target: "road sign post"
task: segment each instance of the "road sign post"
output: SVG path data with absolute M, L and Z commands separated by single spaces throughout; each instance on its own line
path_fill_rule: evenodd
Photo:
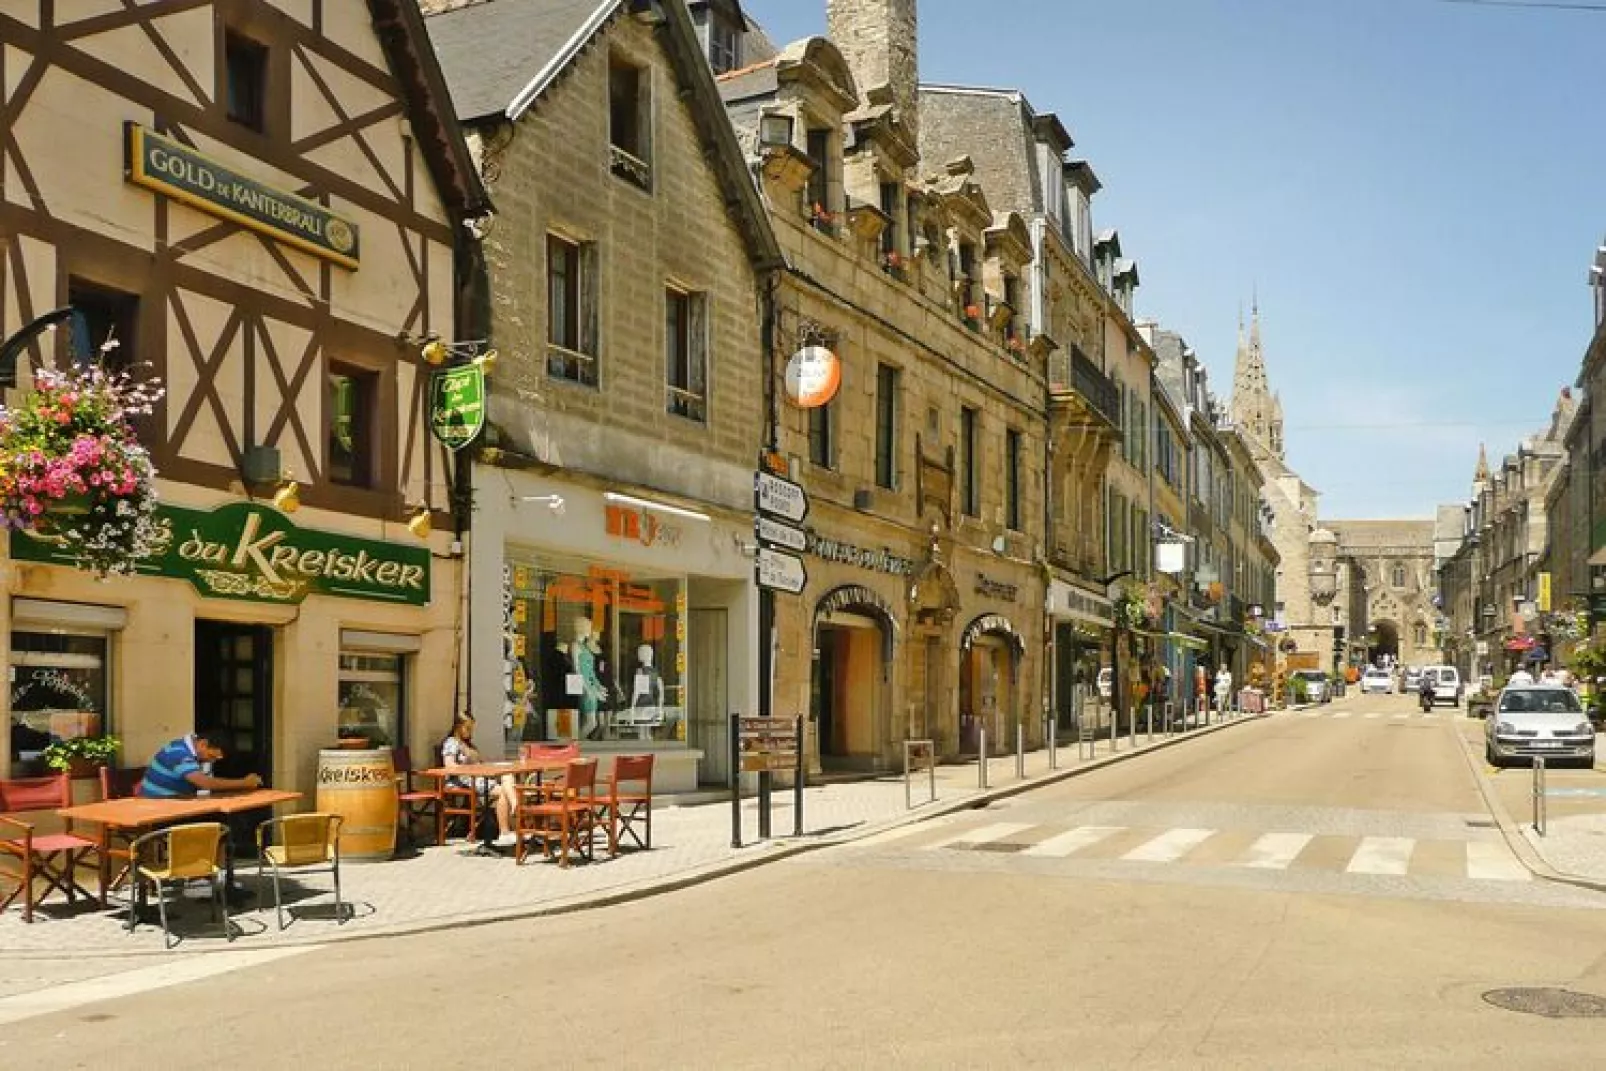
M 773 714 L 773 690 L 775 642 L 774 609 L 775 592 L 800 595 L 808 583 L 807 567 L 799 554 L 808 548 L 807 534 L 799 527 L 809 513 L 809 502 L 803 486 L 767 470 L 765 457 L 761 456 L 754 477 L 754 529 L 758 542 L 753 570 L 759 598 L 759 662 L 760 690 L 758 714 L 762 725 L 769 725 Z M 771 752 L 766 744 L 762 746 L 765 759 L 756 765 L 760 803 L 759 837 L 770 838 L 773 769 L 791 769 L 794 773 L 794 835 L 801 835 L 805 771 L 802 744 L 802 720 L 799 715 L 790 736 L 791 752 Z M 748 760 L 745 754 L 732 770 L 737 784 Z M 785 756 L 787 765 L 775 766 L 773 756 Z M 738 753 L 747 748 L 748 741 L 738 741 Z

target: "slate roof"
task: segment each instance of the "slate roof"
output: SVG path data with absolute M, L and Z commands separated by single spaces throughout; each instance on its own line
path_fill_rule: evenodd
M 473 120 L 503 113 L 538 73 L 546 70 L 602 8 L 618 8 L 618 0 L 489 0 L 428 17 L 426 23 L 460 119 Z

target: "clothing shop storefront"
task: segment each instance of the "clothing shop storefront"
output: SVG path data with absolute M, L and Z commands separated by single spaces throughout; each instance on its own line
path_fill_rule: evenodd
M 157 516 L 170 535 L 136 576 L 99 581 L 68 564 L 57 544 L 18 532 L 11 535 L 8 586 L 0 625 L 10 684 L 6 697 L 10 739 L 2 768 L 16 774 L 42 771 L 41 752 L 50 742 L 81 736 L 114 735 L 122 741 L 119 766 L 141 766 L 168 740 L 192 732 L 204 732 L 227 751 L 217 771 L 231 777 L 255 772 L 277 788 L 313 792 L 319 750 L 359 736 L 375 747 L 410 744 L 417 752 L 449 717 L 453 701 L 455 563 L 442 564 L 402 527 L 305 509 L 292 517 L 264 503 L 219 498 L 208 506 L 164 502 Z
M 472 707 L 477 718 L 476 741 L 483 752 L 513 752 L 524 742 L 578 742 L 584 752 L 599 755 L 605 772 L 611 754 L 655 754 L 655 787 L 676 792 L 724 782 L 728 775 L 728 714 L 756 709 L 756 603 L 752 561 L 742 550 L 752 539 L 751 520 L 720 517 L 709 510 L 527 473 L 481 469 L 477 478 L 476 523 L 471 546 Z
M 1100 725 L 1108 716 L 1109 697 L 1098 688 L 1099 670 L 1109 663 L 1109 652 L 1114 625 L 1112 601 L 1107 598 L 1058 579 L 1052 579 L 1049 584 L 1046 610 L 1053 630 L 1052 647 L 1053 671 L 1050 678 L 1050 707 L 1058 733 L 1072 733 L 1085 717 L 1090 725 Z

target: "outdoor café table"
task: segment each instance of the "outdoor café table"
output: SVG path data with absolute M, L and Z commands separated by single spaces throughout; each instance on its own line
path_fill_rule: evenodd
M 488 798 L 490 785 L 501 777 L 511 775 L 518 779 L 534 775 L 539 780 L 544 773 L 564 771 L 571 760 L 567 758 L 521 758 L 497 762 L 485 762 L 434 767 L 421 771 L 422 776 L 440 779 L 444 785 L 446 778 L 467 778 L 478 779 L 476 786 L 480 792 L 482 806 L 491 806 Z M 470 840 L 474 833 L 471 829 Z
M 263 788 L 241 792 L 218 793 L 190 798 L 163 798 L 127 797 L 77 805 L 56 810 L 59 816 L 96 825 L 98 829 L 99 899 L 104 908 L 111 882 L 109 844 L 112 832 L 119 831 L 132 836 L 157 827 L 183 821 L 244 812 L 300 799 L 302 793 Z M 233 885 L 233 853 L 227 853 L 228 882 Z

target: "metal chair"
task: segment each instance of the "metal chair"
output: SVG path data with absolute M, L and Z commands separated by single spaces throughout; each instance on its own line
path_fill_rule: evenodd
M 270 819 L 257 826 L 256 836 L 258 851 L 258 887 L 262 885 L 264 868 L 271 869 L 278 925 L 282 932 L 288 925 L 282 898 L 281 877 L 282 872 L 333 874 L 336 925 L 345 923 L 347 915 L 341 893 L 340 874 L 339 832 L 343 817 L 335 814 L 314 812 Z M 288 913 L 294 917 L 293 906 Z
M 182 885 L 194 879 L 207 879 L 211 884 L 215 920 L 221 921 L 226 940 L 233 941 L 227 901 L 226 869 L 223 860 L 227 827 L 220 822 L 176 825 L 138 837 L 129 845 L 133 891 L 127 930 L 132 934 L 137 924 L 147 884 L 155 887 L 165 946 L 170 949 L 176 945 L 169 926 L 165 891 L 168 884 Z

